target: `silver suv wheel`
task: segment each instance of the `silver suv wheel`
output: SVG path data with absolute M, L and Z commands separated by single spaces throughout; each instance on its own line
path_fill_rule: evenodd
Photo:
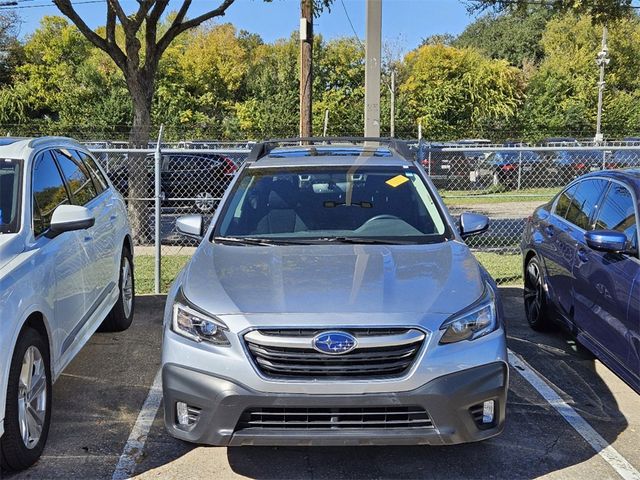
M 133 304 L 133 298 L 134 294 L 133 289 L 133 280 L 131 264 L 129 258 L 125 257 L 122 263 L 121 281 L 121 285 L 123 308 L 124 313 L 127 318 L 131 315 Z
M 38 348 L 32 345 L 25 352 L 19 377 L 18 398 L 18 419 L 21 436 L 25 446 L 29 449 L 35 448 L 41 437 L 46 416 L 47 400 L 47 372 L 42 355 Z

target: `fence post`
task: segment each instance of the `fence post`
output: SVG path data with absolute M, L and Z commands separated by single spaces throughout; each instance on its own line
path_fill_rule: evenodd
M 606 150 L 603 149 L 602 154 L 602 166 L 601 170 L 605 170 L 606 168 Z
M 155 219 L 154 223 L 155 227 L 154 237 L 155 253 L 154 289 L 155 294 L 160 294 L 161 286 L 161 200 L 161 161 L 162 157 L 161 150 L 161 145 L 163 134 L 163 125 L 161 125 L 159 131 L 158 139 L 154 155 L 154 166 L 155 186 L 154 199 L 155 203 L 154 210 Z
M 521 181 L 522 161 L 522 151 L 519 151 L 518 171 L 517 182 L 517 190 L 520 190 L 521 188 Z

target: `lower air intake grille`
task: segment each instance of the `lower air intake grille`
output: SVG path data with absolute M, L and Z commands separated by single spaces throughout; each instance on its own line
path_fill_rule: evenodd
M 408 407 L 326 408 L 256 408 L 245 410 L 238 423 L 236 431 L 245 429 L 294 430 L 334 430 L 357 429 L 415 429 L 434 428 L 429 415 L 422 407 Z

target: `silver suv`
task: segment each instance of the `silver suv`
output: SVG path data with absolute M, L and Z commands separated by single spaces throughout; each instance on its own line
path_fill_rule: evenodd
M 306 140 L 305 146 L 282 146 L 283 140 L 257 144 L 227 192 L 206 233 L 200 216 L 183 217 L 177 221 L 182 234 L 204 239 L 171 288 L 165 313 L 162 370 L 166 429 L 174 436 L 192 442 L 214 445 L 311 445 L 448 444 L 484 440 L 503 430 L 508 374 L 503 312 L 495 284 L 464 243 L 463 238 L 487 230 L 487 217 L 464 213 L 457 223 L 451 218 L 422 166 L 411 159 L 403 143 L 393 141 L 361 144 Z
M 5 137 L 0 140 L 0 468 L 14 470 L 27 468 L 39 458 L 46 443 L 51 420 L 52 384 L 75 357 L 98 328 L 108 331 L 124 331 L 131 325 L 135 307 L 132 238 L 125 204 L 91 154 L 82 146 L 71 139 L 50 137 L 30 139 Z

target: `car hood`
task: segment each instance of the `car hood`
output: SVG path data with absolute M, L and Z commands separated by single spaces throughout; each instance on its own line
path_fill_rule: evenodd
M 2 268 L 17 255 L 23 250 L 20 240 L 19 236 L 16 234 L 0 234 L 0 268 Z
M 206 243 L 197 250 L 184 275 L 182 285 L 184 296 L 197 306 L 218 315 L 265 313 L 281 314 L 290 313 L 396 313 L 409 312 L 450 314 L 459 311 L 480 297 L 484 288 L 481 268 L 465 244 L 455 241 L 448 241 L 443 243 L 422 245 L 358 245 L 330 244 L 302 246 L 237 246 Z

